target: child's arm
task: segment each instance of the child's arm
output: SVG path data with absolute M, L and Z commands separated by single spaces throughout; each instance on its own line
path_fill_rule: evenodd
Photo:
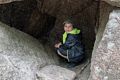
M 59 48 L 62 44 L 61 42 L 57 44 L 55 44 L 55 48 Z
M 65 43 L 60 46 L 61 47 L 67 48 L 68 49 L 75 45 L 77 41 L 77 40 L 74 36 L 70 35 L 69 36 L 69 37 Z

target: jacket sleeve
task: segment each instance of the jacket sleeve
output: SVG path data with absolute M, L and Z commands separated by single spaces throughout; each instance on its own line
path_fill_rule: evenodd
M 69 35 L 69 36 L 66 41 L 65 43 L 60 46 L 61 47 L 68 49 L 75 45 L 77 41 L 76 37 L 72 35 Z

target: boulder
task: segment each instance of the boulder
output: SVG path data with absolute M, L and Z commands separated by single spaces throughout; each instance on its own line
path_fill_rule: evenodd
M 75 76 L 76 78 L 76 73 L 72 71 L 65 68 L 60 67 L 60 66 L 53 65 L 49 65 L 47 66 L 46 66 L 40 70 L 38 74 L 37 74 L 40 80 L 74 80 Z
M 120 36 L 119 38 L 120 32 L 120 10 L 114 10 L 114 11 L 110 13 L 109 19 L 104 32 L 103 35 L 103 36 L 99 43 L 97 48 L 94 51 L 93 56 L 92 54 L 91 67 L 91 73 L 90 80 L 119 80 L 120 78 Z
M 10 27 L 0 22 L 0 80 L 36 80 L 37 78 L 36 74 L 39 70 L 42 67 L 49 64 L 56 64 L 58 63 L 58 59 L 55 53 L 49 50 L 51 49 L 47 48 L 43 48 L 45 47 L 36 39 L 27 34 L 24 33 L 20 31 Z

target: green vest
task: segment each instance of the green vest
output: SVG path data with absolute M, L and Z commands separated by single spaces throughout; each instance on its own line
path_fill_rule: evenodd
M 79 34 L 80 32 L 80 30 L 76 28 L 75 27 L 72 31 L 68 32 L 64 32 L 63 37 L 63 43 L 65 43 L 66 42 L 67 34 Z

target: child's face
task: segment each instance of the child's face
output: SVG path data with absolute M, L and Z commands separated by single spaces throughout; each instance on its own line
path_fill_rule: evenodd
M 73 30 L 73 25 L 70 23 L 66 23 L 64 26 L 64 28 L 65 32 L 69 32 Z

